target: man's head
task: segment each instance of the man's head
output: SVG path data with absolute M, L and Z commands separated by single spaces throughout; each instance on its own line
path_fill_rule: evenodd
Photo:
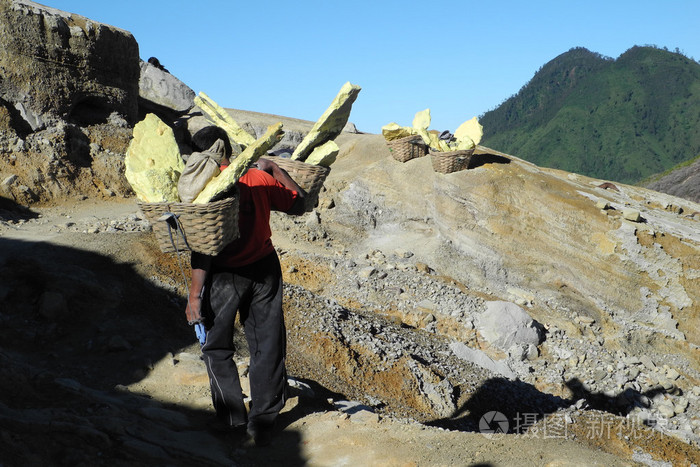
M 232 153 L 232 148 L 227 132 L 220 127 L 212 125 L 203 128 L 195 133 L 192 137 L 192 144 L 197 151 L 202 152 L 210 149 L 215 142 L 220 139 L 223 141 L 225 149 L 225 157 L 230 160 Z

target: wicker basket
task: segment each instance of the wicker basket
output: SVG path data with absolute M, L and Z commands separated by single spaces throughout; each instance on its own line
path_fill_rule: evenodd
M 412 135 L 410 136 L 386 142 L 394 158 L 395 159 L 401 162 L 405 162 L 412 159 L 424 156 L 428 154 L 428 147 L 419 135 Z
M 464 150 L 449 152 L 436 152 L 430 151 L 432 166 L 435 172 L 443 173 L 446 174 L 463 170 L 468 168 L 471 157 L 475 149 L 470 149 L 468 150 Z
M 238 222 L 238 207 L 239 197 L 237 191 L 233 196 L 219 201 L 201 204 L 173 202 L 146 203 L 141 201 L 138 204 L 144 215 L 151 225 L 157 241 L 162 252 L 167 253 L 179 251 L 192 251 L 208 255 L 217 255 L 229 243 L 239 237 Z
M 317 206 L 319 193 L 322 186 L 331 169 L 327 167 L 307 163 L 277 156 L 262 156 L 265 158 L 273 161 L 281 168 L 288 172 L 291 177 L 307 194 L 305 201 L 305 211 L 310 212 Z

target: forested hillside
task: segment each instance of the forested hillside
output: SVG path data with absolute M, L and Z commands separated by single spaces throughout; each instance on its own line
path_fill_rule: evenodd
M 700 154 L 700 63 L 681 54 L 648 46 L 642 47 L 634 46 L 615 60 L 582 48 L 571 49 L 543 66 L 521 90 L 498 107 L 480 117 L 485 132 L 483 144 L 494 149 L 516 155 L 541 166 L 558 168 L 599 178 L 631 183 L 661 172 Z

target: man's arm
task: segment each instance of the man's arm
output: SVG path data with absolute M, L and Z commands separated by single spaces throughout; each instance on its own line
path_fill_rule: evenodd
M 189 292 L 188 303 L 186 309 L 186 316 L 189 324 L 193 324 L 201 320 L 202 294 L 207 274 L 210 268 L 211 261 L 211 257 L 199 253 L 193 252 L 191 256 L 191 283 Z
M 269 174 L 289 190 L 296 191 L 298 195 L 292 207 L 287 212 L 287 214 L 294 215 L 302 215 L 305 211 L 305 203 L 306 193 L 291 177 L 288 172 L 280 167 L 274 162 L 268 159 L 260 158 L 257 162 L 257 168 L 268 173 Z

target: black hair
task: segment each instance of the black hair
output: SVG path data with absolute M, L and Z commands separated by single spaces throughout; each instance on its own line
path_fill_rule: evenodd
M 225 130 L 220 127 L 212 125 L 203 128 L 195 133 L 192 137 L 192 144 L 197 151 L 206 151 L 219 139 L 223 140 L 225 148 L 225 154 L 227 158 L 230 158 L 232 154 L 232 148 L 229 137 Z

